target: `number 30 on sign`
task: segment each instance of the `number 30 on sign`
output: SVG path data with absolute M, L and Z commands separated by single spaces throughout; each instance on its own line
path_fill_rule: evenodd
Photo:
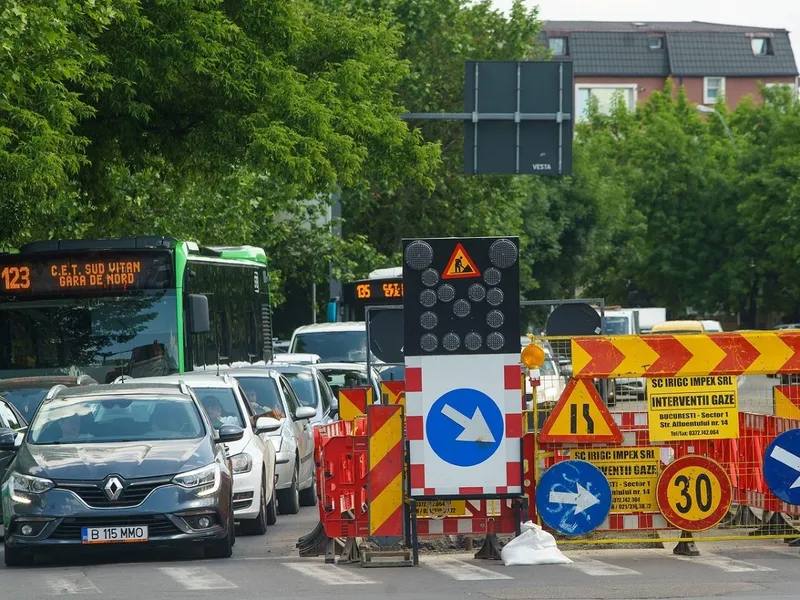
M 732 498 L 732 488 L 730 480 L 724 468 L 716 462 L 706 457 L 690 455 L 677 459 L 664 468 L 657 483 L 657 500 L 660 511 L 668 522 L 681 530 L 697 532 L 709 529 L 719 523 L 729 510 Z

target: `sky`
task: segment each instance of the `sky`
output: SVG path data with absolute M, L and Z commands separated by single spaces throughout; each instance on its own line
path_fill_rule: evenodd
M 736 25 L 781 28 L 789 30 L 796 61 L 800 64 L 800 0 L 671 0 L 660 2 L 640 0 L 524 0 L 529 7 L 538 6 L 540 18 L 544 20 L 637 21 L 701 21 Z M 512 5 L 512 0 L 492 0 L 498 9 L 505 11 Z

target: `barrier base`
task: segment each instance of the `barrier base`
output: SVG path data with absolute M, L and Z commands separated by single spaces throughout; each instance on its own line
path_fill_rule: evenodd
M 322 522 L 319 522 L 315 528 L 309 533 L 299 538 L 295 548 L 298 548 L 300 557 L 315 557 L 325 555 L 327 551 L 327 546 L 332 542 L 341 548 L 342 544 L 337 540 L 329 538 L 324 529 Z
M 775 535 L 786 535 L 787 537 L 794 538 L 800 536 L 800 532 L 793 526 L 789 519 L 785 514 L 778 512 L 767 513 L 769 517 L 764 519 L 760 526 L 756 530 L 749 533 L 750 536 Z
M 474 556 L 475 559 L 497 560 L 501 560 L 501 555 L 502 545 L 495 533 L 489 533 L 486 537 L 482 547 Z
M 673 554 L 684 556 L 699 556 L 700 552 L 697 548 L 691 533 L 686 531 L 682 531 L 681 540 L 673 550 Z
M 725 516 L 718 526 L 721 529 L 745 528 L 758 527 L 761 523 L 761 519 L 756 516 L 750 507 L 743 505 L 737 505 L 736 509 Z
M 414 566 L 414 562 L 411 549 L 389 550 L 365 549 L 361 549 L 361 566 L 366 568 L 385 567 L 401 567 Z M 386 560 L 388 559 L 396 559 L 394 560 Z
M 800 547 L 800 538 L 796 538 L 789 541 L 788 544 L 789 547 Z
M 338 560 L 338 564 L 344 564 L 357 563 L 361 561 L 361 553 L 356 538 L 348 538 L 342 550 Z

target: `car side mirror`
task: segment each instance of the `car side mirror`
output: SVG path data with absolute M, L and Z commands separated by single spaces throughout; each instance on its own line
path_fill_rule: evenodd
M 295 415 L 295 420 L 305 420 L 310 419 L 316 416 L 316 409 L 312 407 L 304 407 L 297 408 Z
M 217 443 L 229 443 L 238 441 L 242 439 L 244 435 L 244 431 L 241 427 L 233 425 L 222 425 L 219 430 L 216 440 Z
M 255 429 L 257 434 L 273 432 L 278 430 L 281 426 L 281 422 L 275 418 L 263 416 L 264 417 L 259 417 L 256 421 L 256 425 Z
M 10 429 L 4 429 L 0 429 L 0 451 L 14 452 L 18 449 L 16 442 L 18 436 L 20 432 Z
M 195 334 L 206 333 L 210 332 L 210 319 L 208 301 L 207 296 L 198 294 L 190 294 L 188 297 L 189 304 L 190 324 L 190 333 Z

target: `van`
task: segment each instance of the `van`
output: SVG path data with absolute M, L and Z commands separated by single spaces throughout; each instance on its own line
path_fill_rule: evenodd
M 665 321 L 654 325 L 651 329 L 651 334 L 671 335 L 680 334 L 698 334 L 707 333 L 701 320 L 675 320 L 673 321 Z

